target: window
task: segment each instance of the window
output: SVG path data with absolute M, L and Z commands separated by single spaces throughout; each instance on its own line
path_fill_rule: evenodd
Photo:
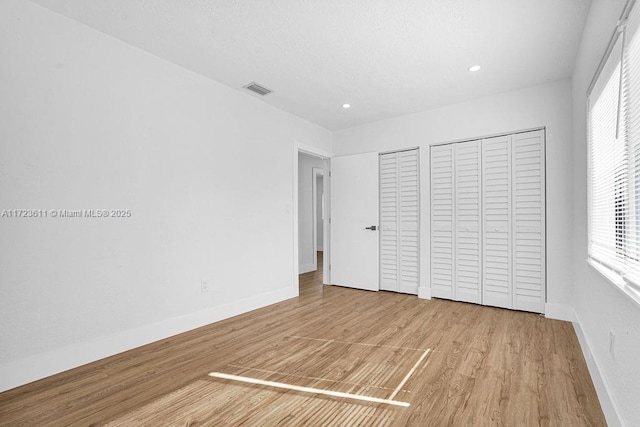
M 590 89 L 588 97 L 589 166 L 589 258 L 622 277 L 627 284 L 640 290 L 640 31 L 640 7 L 634 7 L 622 21 Z

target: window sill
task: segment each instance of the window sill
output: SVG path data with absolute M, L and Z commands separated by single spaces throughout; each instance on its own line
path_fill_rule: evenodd
M 590 266 L 608 282 L 612 284 L 615 288 L 629 299 L 640 309 L 640 291 L 631 285 L 621 276 L 612 270 L 590 258 L 587 258 L 586 262 Z

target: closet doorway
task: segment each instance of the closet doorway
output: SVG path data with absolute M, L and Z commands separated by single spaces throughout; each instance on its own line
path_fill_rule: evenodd
M 431 146 L 431 278 L 432 296 L 499 307 L 543 313 L 546 300 L 545 153 L 545 129 L 537 129 L 461 142 Z

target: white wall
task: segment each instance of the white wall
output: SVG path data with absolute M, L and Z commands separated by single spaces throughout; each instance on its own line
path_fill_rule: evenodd
M 569 305 L 572 297 L 571 251 L 572 247 L 572 170 L 571 85 L 569 79 L 521 90 L 482 98 L 472 101 L 369 124 L 337 132 L 334 136 L 334 154 L 339 155 L 377 150 L 383 151 L 420 146 L 421 152 L 421 231 L 421 296 L 430 296 L 429 273 L 429 144 L 484 136 L 546 126 L 547 194 L 547 315 L 551 317 L 572 320 L 572 312 Z
M 573 151 L 574 165 L 574 207 L 572 216 L 574 233 L 573 249 L 574 255 L 574 307 L 579 323 L 576 327 L 608 422 L 611 426 L 619 425 L 640 426 L 640 308 L 586 264 L 587 252 L 587 157 L 586 92 L 625 3 L 621 0 L 593 0 L 572 78 L 573 90 L 573 117 L 574 139 Z M 615 358 L 609 354 L 609 330 L 616 334 Z
M 316 249 L 313 244 L 313 230 L 315 226 L 313 219 L 313 208 L 312 187 L 313 179 L 315 179 L 312 168 L 323 168 L 323 161 L 321 158 L 309 155 L 300 152 L 298 156 L 299 161 L 298 172 L 298 214 L 299 266 L 299 272 L 303 273 L 316 270 Z
M 132 218 L 60 218 L 20 219 L 0 218 L 0 391 L 41 377 L 242 312 L 297 295 L 293 272 L 293 153 L 295 141 L 331 151 L 331 132 L 271 107 L 258 100 L 186 70 L 31 3 L 18 0 L 0 1 L 0 209 L 131 209 Z M 200 291 L 200 279 L 210 279 L 212 288 L 207 294 Z

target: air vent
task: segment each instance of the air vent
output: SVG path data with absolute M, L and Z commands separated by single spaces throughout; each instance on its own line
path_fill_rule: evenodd
M 263 96 L 271 93 L 272 91 L 254 82 L 251 82 L 251 83 L 244 86 L 243 87 L 260 95 Z

